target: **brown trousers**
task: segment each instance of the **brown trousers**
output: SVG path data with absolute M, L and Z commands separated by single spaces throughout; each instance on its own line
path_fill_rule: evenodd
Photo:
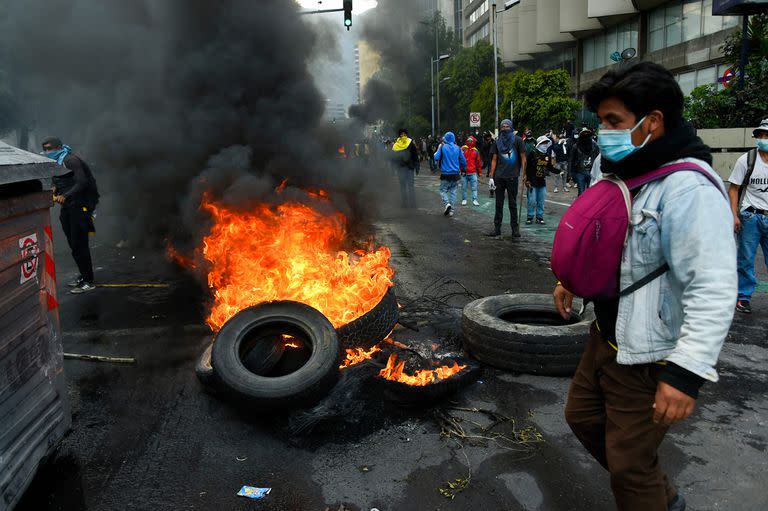
M 667 511 L 668 503 L 678 494 L 660 468 L 657 450 L 669 427 L 654 424 L 652 420 L 657 383 L 655 373 L 658 366 L 653 364 L 631 365 L 619 365 L 616 361 L 616 352 L 600 335 L 597 326 L 593 322 L 589 340 L 571 384 L 565 410 L 566 420 L 577 438 L 597 461 L 610 472 L 612 489 L 619 511 Z

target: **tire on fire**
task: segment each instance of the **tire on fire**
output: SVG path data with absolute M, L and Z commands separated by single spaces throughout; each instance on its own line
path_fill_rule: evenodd
M 272 408 L 285 408 L 312 403 L 323 397 L 338 380 L 338 363 L 341 347 L 336 333 L 330 322 L 317 310 L 307 305 L 289 301 L 276 301 L 263 303 L 240 311 L 222 326 L 213 345 L 211 360 L 216 379 L 234 395 L 255 404 Z M 255 343 L 263 342 L 266 338 L 288 334 L 299 340 L 311 350 L 306 363 L 295 371 L 285 375 L 275 376 L 256 374 L 245 366 L 243 359 Z
M 283 355 L 285 348 L 284 343 L 276 342 L 259 342 L 254 345 L 253 348 L 243 355 L 243 363 L 250 371 L 256 374 L 265 374 L 272 370 L 278 363 Z M 210 343 L 201 354 L 198 359 L 195 366 L 195 372 L 200 382 L 209 390 L 221 390 L 216 388 L 217 387 L 211 360 L 213 343 Z
M 360 347 L 369 348 L 385 339 L 395 326 L 399 318 L 399 308 L 394 291 L 391 286 L 377 305 L 367 313 L 353 321 L 338 328 L 337 333 L 343 348 L 351 348 Z
M 589 335 L 590 324 L 594 319 L 594 314 L 590 306 L 581 316 L 577 311 L 581 310 L 582 302 L 575 298 L 570 320 L 566 321 L 559 316 L 550 294 L 508 294 L 486 297 L 469 303 L 463 310 L 462 327 L 465 339 L 465 349 L 477 359 L 488 365 L 516 372 L 546 375 L 570 375 L 574 373 Z

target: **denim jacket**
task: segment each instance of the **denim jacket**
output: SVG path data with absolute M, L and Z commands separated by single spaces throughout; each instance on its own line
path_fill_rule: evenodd
M 620 289 L 625 289 L 667 262 L 670 270 L 640 289 L 620 299 L 616 328 L 618 344 L 617 362 L 623 364 L 639 364 L 667 360 L 710 381 L 718 381 L 715 365 L 732 320 L 737 293 L 736 253 L 732 216 L 723 185 L 718 190 L 706 177 L 695 172 L 681 171 L 644 186 L 633 199 L 630 233 L 623 256 L 620 272 Z M 709 165 L 698 159 L 684 159 L 669 163 L 694 162 L 716 176 Z

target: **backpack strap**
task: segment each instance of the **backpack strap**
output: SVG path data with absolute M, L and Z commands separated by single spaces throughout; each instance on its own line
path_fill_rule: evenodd
M 655 270 L 640 279 L 623 290 L 620 291 L 619 296 L 622 297 L 630 294 L 634 292 L 648 284 L 665 273 L 670 269 L 668 263 L 664 263 L 664 264 Z
M 747 170 L 741 185 L 739 189 L 739 197 L 738 204 L 740 204 L 743 195 L 749 183 L 750 178 L 753 173 L 756 162 L 757 156 L 757 149 L 751 149 L 747 154 Z
M 717 179 L 702 167 L 694 163 L 688 162 L 682 162 L 673 164 L 665 165 L 653 171 L 626 180 L 627 187 L 632 191 L 636 190 L 649 183 L 666 177 L 671 174 L 681 171 L 693 171 L 703 175 L 719 190 L 723 193 L 720 184 Z

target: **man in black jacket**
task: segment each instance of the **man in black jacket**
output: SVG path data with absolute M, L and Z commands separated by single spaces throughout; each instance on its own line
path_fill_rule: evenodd
M 89 233 L 94 231 L 92 216 L 99 197 L 94 177 L 87 163 L 78 156 L 73 154 L 70 147 L 62 144 L 61 140 L 51 136 L 43 141 L 42 148 L 45 155 L 54 160 L 61 166 L 53 178 L 54 192 L 54 201 L 61 205 L 60 218 L 61 224 L 80 274 L 78 278 L 67 284 L 72 288 L 70 293 L 79 294 L 94 290 L 94 276 L 89 244 Z
M 578 187 L 578 195 L 580 196 L 590 185 L 592 165 L 599 154 L 599 149 L 597 145 L 593 140 L 593 133 L 590 129 L 585 127 L 579 133 L 576 143 L 574 144 L 570 154 L 569 165 L 571 174 Z

